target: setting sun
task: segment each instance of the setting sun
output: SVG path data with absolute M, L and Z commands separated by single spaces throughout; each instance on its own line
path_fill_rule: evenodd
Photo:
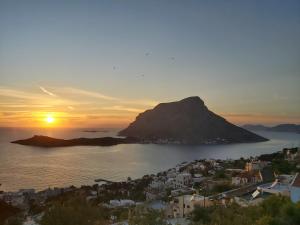
M 53 116 L 49 115 L 48 115 L 45 120 L 46 120 L 47 123 L 53 123 L 55 120 Z

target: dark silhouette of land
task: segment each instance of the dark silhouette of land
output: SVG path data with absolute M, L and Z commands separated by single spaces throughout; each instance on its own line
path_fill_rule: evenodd
M 85 138 L 67 139 L 69 140 L 53 138 L 52 137 L 36 135 L 31 138 L 22 140 L 13 141 L 12 143 L 16 143 L 17 144 L 34 146 L 45 147 L 56 147 L 77 146 L 111 146 L 121 144 L 127 144 L 138 143 L 138 140 L 135 138 L 116 138 L 112 137 L 92 138 Z
M 254 142 L 267 141 L 267 139 L 230 123 L 223 118 L 210 111 L 199 97 L 189 97 L 177 102 L 163 103 L 159 104 L 151 110 L 147 110 L 137 116 L 135 121 L 130 124 L 127 128 L 119 132 L 119 136 L 135 137 L 145 142 L 164 143 L 195 144 L 208 144 L 231 143 Z
M 10 217 L 12 217 L 21 212 L 21 209 L 18 208 L 8 204 L 5 201 L 1 200 L 0 201 L 0 224 L 5 224 L 5 220 Z
M 247 124 L 242 127 L 248 130 L 259 131 L 266 131 L 281 132 L 285 132 L 300 133 L 300 125 L 292 124 L 281 124 L 271 127 L 266 126 L 262 125 L 255 125 Z
M 107 130 L 84 130 L 81 132 L 94 133 L 98 133 L 96 132 L 102 133 L 106 133 L 110 131 Z
M 210 111 L 199 97 L 190 97 L 180 101 L 168 103 L 161 103 L 151 110 L 147 110 L 136 117 L 136 120 L 125 129 L 119 132 L 119 136 L 125 136 L 125 138 L 106 137 L 96 138 L 77 138 L 68 140 L 36 135 L 29 139 L 13 141 L 12 143 L 35 146 L 48 147 L 81 146 L 110 146 L 120 144 L 143 143 L 174 144 L 212 144 L 235 143 L 241 143 L 267 141 L 267 139 L 242 128 L 230 123 L 223 118 Z M 83 132 L 100 132 L 96 130 L 86 130 Z

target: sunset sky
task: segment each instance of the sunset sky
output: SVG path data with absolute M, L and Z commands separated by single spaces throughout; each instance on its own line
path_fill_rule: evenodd
M 196 95 L 202 98 L 210 109 L 236 124 L 255 123 L 272 124 L 285 123 L 300 123 L 300 0 L 214 1 L 202 0 L 188 1 L 147 0 L 69 1 L 9 1 L 0 0 L 0 126 L 30 126 L 89 127 L 123 127 L 135 118 L 138 113 L 150 108 L 161 102 L 169 102 Z

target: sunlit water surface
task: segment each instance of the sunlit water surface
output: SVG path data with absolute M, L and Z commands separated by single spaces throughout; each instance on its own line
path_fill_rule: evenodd
M 96 147 L 84 146 L 52 148 L 44 148 L 18 145 L 10 143 L 10 141 L 27 138 L 35 134 L 41 134 L 59 138 L 96 137 L 116 135 L 116 130 L 111 130 L 105 133 L 91 133 L 83 132 L 83 129 L 58 129 L 54 130 L 20 129 L 12 129 L 2 128 L 0 131 L 0 184 L 1 182 L 0 190 L 11 191 L 17 190 L 21 188 L 35 188 L 39 190 L 49 187 L 63 187 L 71 185 L 79 186 L 85 184 L 94 184 L 94 179 L 101 178 L 117 181 L 125 180 L 129 176 L 133 178 L 137 178 L 147 174 L 155 173 L 172 167 L 181 162 L 204 158 L 226 159 L 230 158 L 234 159 L 242 157 L 256 156 L 265 153 L 270 153 L 278 151 L 285 147 L 292 147 L 300 145 L 300 134 L 275 132 L 257 132 L 261 135 L 270 139 L 270 141 L 257 143 L 243 144 L 216 145 L 212 146 L 205 145 L 195 146 L 171 145 L 139 144 L 127 144 L 108 147 Z

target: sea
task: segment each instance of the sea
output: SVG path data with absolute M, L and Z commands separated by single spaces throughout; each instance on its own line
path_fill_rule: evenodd
M 68 138 L 116 136 L 119 129 L 93 129 L 100 132 L 86 132 L 92 129 L 65 129 L 7 128 L 0 128 L 0 190 L 5 191 L 16 191 L 20 189 L 33 188 L 38 191 L 46 188 L 63 187 L 74 185 L 78 187 L 82 185 L 91 185 L 95 184 L 95 179 L 105 179 L 113 181 L 123 181 L 130 177 L 134 179 L 147 174 L 153 174 L 174 167 L 181 162 L 192 161 L 198 159 L 236 159 L 243 157 L 257 156 L 262 154 L 276 152 L 288 147 L 296 147 L 300 146 L 300 134 L 293 133 L 260 131 L 256 133 L 271 140 L 265 142 L 237 144 L 213 145 L 200 145 L 196 146 L 186 145 L 156 144 L 124 144 L 113 146 L 104 147 L 96 146 L 83 146 L 69 147 L 47 148 L 26 146 L 10 143 L 11 141 L 28 138 L 34 135 L 46 135 L 52 137 L 70 139 Z

